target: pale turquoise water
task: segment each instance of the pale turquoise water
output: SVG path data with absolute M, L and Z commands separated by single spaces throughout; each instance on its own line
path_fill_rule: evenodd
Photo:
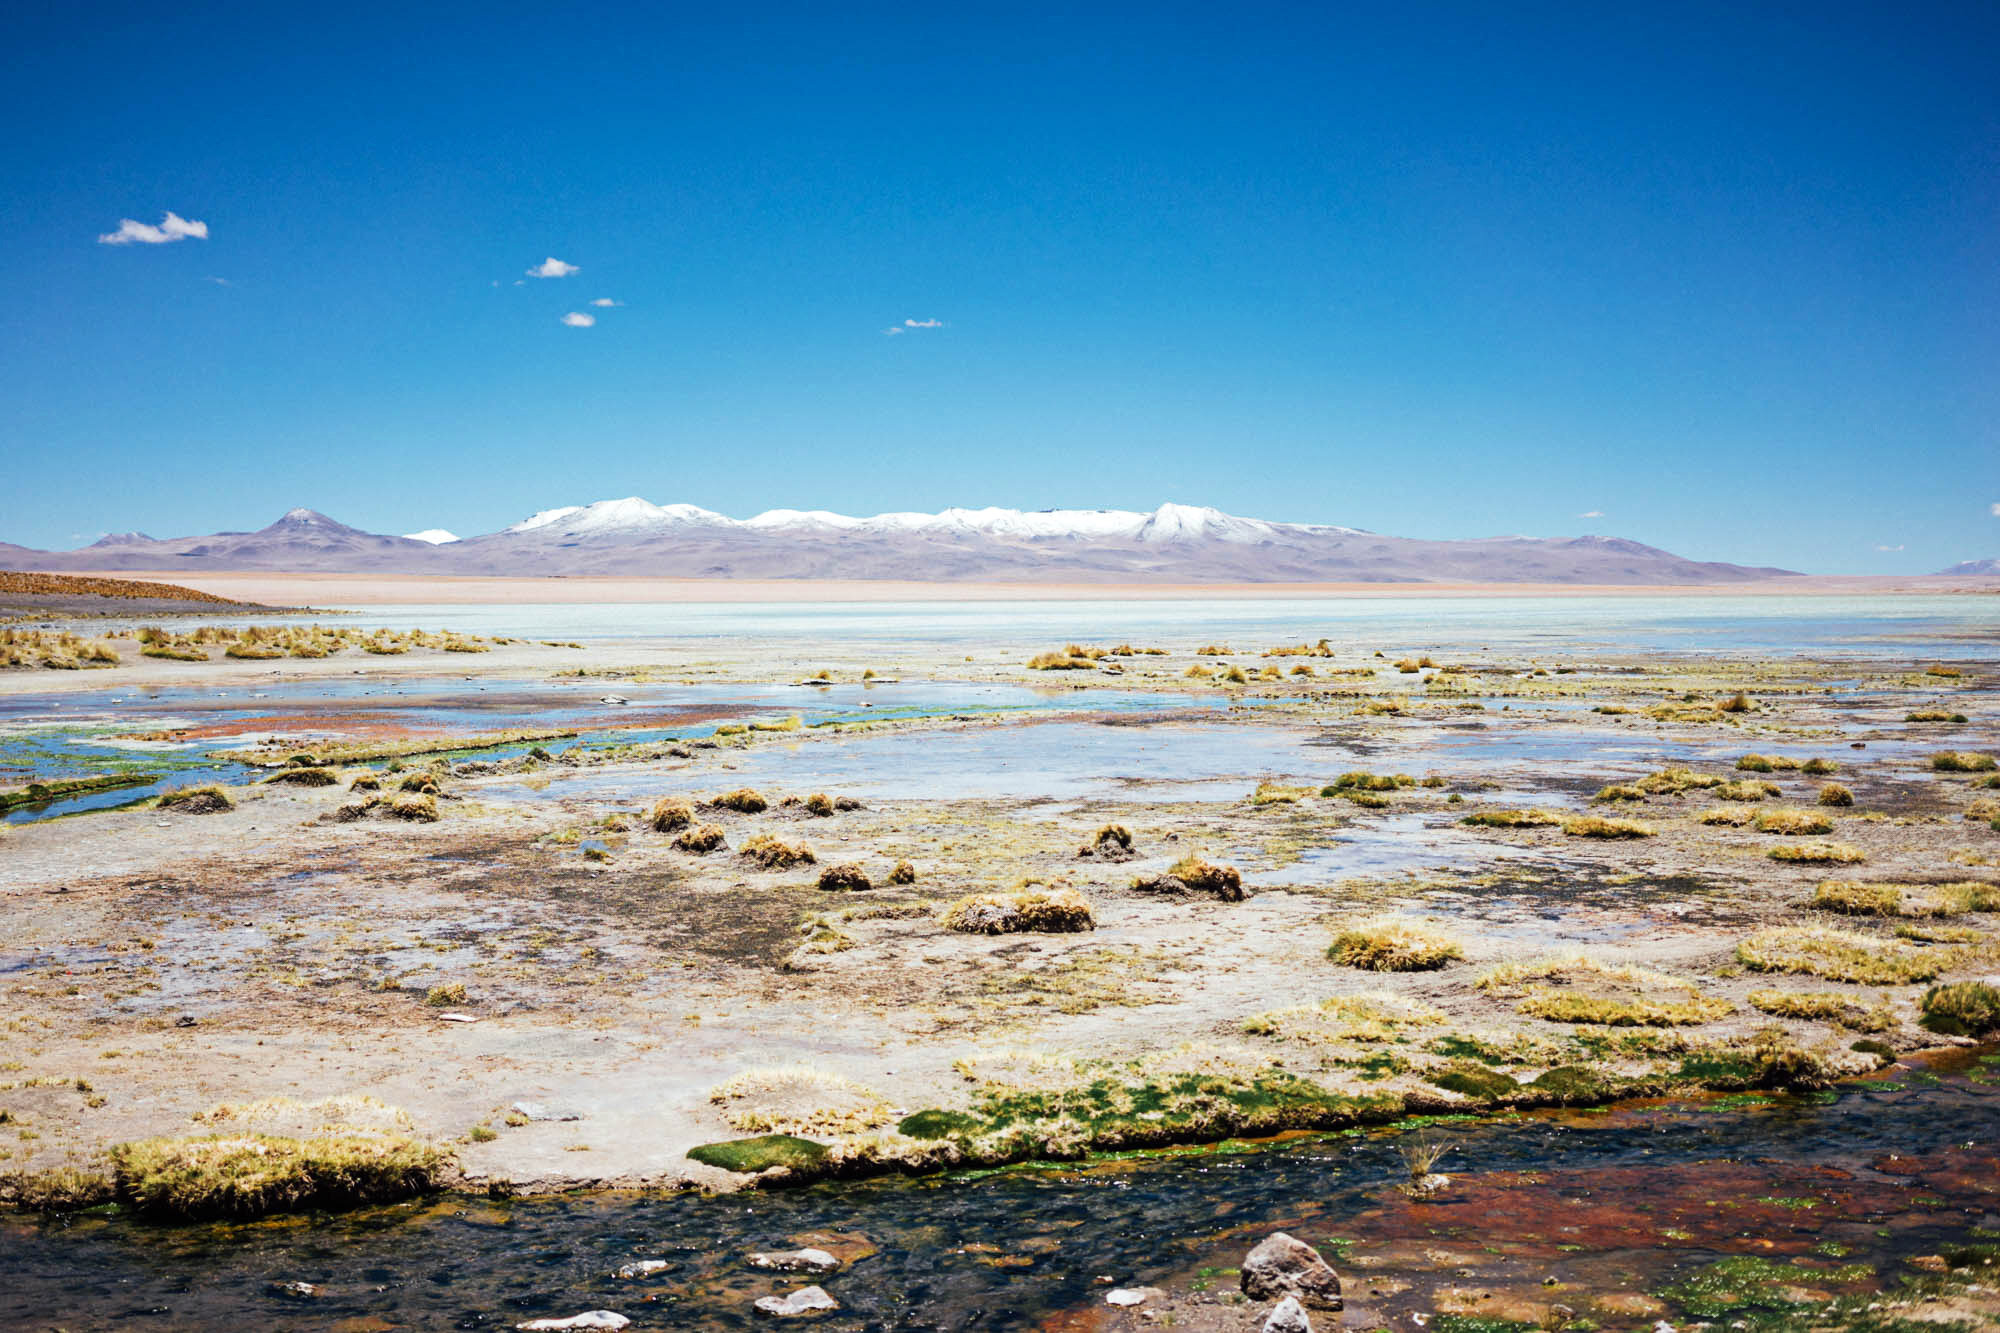
M 1342 648 L 1564 651 L 1804 653 L 1875 657 L 2000 657 L 2000 596 L 1697 595 L 1267 598 L 1161 600 L 849 602 L 425 605 L 340 608 L 344 622 L 401 629 L 450 627 L 472 633 L 541 639 L 786 640 L 794 644 L 862 648 L 1121 641 L 1191 647 L 1191 640 L 1244 639 L 1230 646 L 1247 649 L 1328 637 Z

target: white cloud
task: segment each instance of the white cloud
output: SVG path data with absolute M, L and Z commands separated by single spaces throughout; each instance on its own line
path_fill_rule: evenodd
M 556 278 L 565 277 L 580 271 L 580 267 L 550 256 L 539 265 L 526 271 L 529 277 Z
M 592 327 L 596 322 L 596 317 L 587 313 L 575 312 L 569 312 L 561 317 L 561 322 L 569 327 L 582 328 Z
M 1893 545 L 1881 544 L 1875 544 L 1874 549 L 1878 552 L 1899 552 L 1905 550 L 1905 544 L 1897 544 Z
M 905 330 L 900 326 L 892 326 L 882 331 L 885 336 L 894 336 L 902 334 Z
M 927 329 L 943 327 L 943 321 L 934 318 L 921 321 L 907 318 L 904 322 L 905 327 L 916 329 Z
M 2000 517 L 2000 502 L 1996 502 L 1990 505 L 1991 516 Z
M 617 307 L 623 304 L 611 298 L 606 297 L 593 299 L 590 303 L 593 307 L 605 308 Z
M 1605 516 L 1603 511 L 1597 510 L 1585 511 L 1577 515 L 1578 518 L 1589 519 L 1601 518 Z
M 122 219 L 118 231 L 101 235 L 97 238 L 100 244 L 121 245 L 134 243 L 151 244 L 165 244 L 191 238 L 208 239 L 208 227 L 205 222 L 187 220 L 170 211 L 165 213 L 162 223 L 156 227 L 130 219 Z
M 210 275 L 205 280 L 215 285 L 226 287 L 234 285 L 229 279 L 218 276 Z

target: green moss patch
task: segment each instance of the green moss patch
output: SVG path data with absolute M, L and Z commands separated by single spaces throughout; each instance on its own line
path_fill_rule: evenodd
M 696 1146 L 686 1153 L 690 1159 L 703 1164 L 741 1173 L 755 1173 L 779 1167 L 796 1170 L 816 1168 L 827 1157 L 828 1147 L 814 1141 L 784 1134 L 770 1134 L 760 1136 L 721 1141 Z

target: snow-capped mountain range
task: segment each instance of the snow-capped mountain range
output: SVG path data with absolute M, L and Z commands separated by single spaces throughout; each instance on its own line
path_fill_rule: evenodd
M 263 570 L 506 576 L 602 575 L 704 578 L 1203 583 L 1242 582 L 1537 582 L 1593 584 L 1715 584 L 1787 576 L 1790 571 L 1694 561 L 1632 541 L 1601 536 L 1433 541 L 1385 536 L 1349 527 L 1284 523 L 1231 515 L 1213 508 L 1168 503 L 1152 511 L 948 509 L 936 514 L 899 512 L 859 518 L 826 511 L 772 510 L 741 520 L 690 504 L 661 504 L 630 497 L 545 509 L 496 532 L 462 539 L 441 528 L 398 536 L 371 533 L 298 508 L 261 530 L 162 540 L 134 532 L 108 536 L 78 551 L 48 552 L 0 544 L 0 567 L 61 571 Z

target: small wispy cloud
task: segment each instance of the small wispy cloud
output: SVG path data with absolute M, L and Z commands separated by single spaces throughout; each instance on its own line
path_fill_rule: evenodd
M 1990 514 L 1995 517 L 2000 517 L 2000 502 L 1995 502 L 1990 505 Z
M 936 329 L 944 327 L 943 321 L 934 318 L 922 320 L 907 318 L 899 325 L 891 326 L 883 331 L 886 336 L 896 336 L 912 330 Z
M 590 303 L 592 306 L 602 308 L 609 308 L 621 306 L 622 303 L 607 297 L 593 299 Z
M 1605 516 L 1603 511 L 1599 510 L 1591 510 L 1582 512 L 1577 515 L 1578 518 L 1589 519 L 1601 518 Z
M 561 278 L 580 272 L 580 267 L 550 256 L 540 264 L 526 271 L 528 276 L 540 278 Z
M 142 223 L 132 219 L 122 219 L 117 231 L 99 235 L 98 242 L 106 245 L 147 244 L 164 244 L 190 239 L 207 239 L 209 234 L 206 222 L 185 219 L 168 210 L 159 226 Z
M 568 312 L 561 317 L 561 322 L 569 327 L 582 328 L 592 327 L 596 322 L 596 317 L 587 313 L 577 312 Z
M 1875 544 L 1874 549 L 1878 552 L 1899 552 L 1906 549 L 1905 544 L 1896 544 L 1892 545 L 1884 544 Z
M 233 286 L 231 280 L 220 276 L 210 275 L 205 280 L 212 284 L 225 287 Z

